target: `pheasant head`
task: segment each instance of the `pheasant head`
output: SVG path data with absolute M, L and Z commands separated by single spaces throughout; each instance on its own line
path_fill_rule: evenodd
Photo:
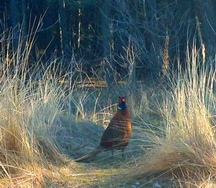
M 118 111 L 122 113 L 121 114 L 125 116 L 125 117 L 129 119 L 130 117 L 129 112 L 127 108 L 126 101 L 126 97 L 119 96 Z
M 121 110 L 125 110 L 127 108 L 126 105 L 126 98 L 124 97 L 119 96 L 119 100 L 118 109 Z

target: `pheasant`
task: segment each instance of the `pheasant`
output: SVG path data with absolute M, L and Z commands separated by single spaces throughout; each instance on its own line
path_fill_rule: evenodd
M 111 150 L 112 152 L 112 157 L 114 149 L 117 149 L 122 151 L 122 156 L 124 159 L 124 150 L 126 146 L 127 146 L 130 139 L 132 128 L 129 111 L 128 110 L 126 104 L 126 98 L 124 97 L 119 97 L 119 104 L 118 102 L 117 112 L 111 120 L 108 126 L 105 130 L 102 136 L 101 141 L 98 147 L 91 152 L 84 156 L 74 160 L 77 162 L 79 162 L 90 158 L 97 155 L 99 153 L 103 151 Z

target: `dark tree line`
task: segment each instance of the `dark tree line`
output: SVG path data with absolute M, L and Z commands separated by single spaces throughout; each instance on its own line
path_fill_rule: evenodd
M 183 64 L 187 47 L 192 45 L 196 39 L 198 48 L 203 48 L 207 54 L 215 53 L 216 47 L 216 4 L 215 0 L 150 0 L 61 0 L 1 0 L 0 5 L 0 37 L 7 31 L 11 31 L 13 36 L 10 41 L 12 44 L 12 50 L 16 50 L 20 33 L 22 33 L 23 40 L 37 28 L 36 40 L 32 52 L 32 62 L 37 61 L 37 57 L 43 54 L 44 61 L 49 60 L 53 54 L 57 58 L 63 59 L 65 67 L 73 65 L 75 58 L 89 74 L 97 75 L 103 72 L 108 80 L 116 80 L 118 76 L 122 78 L 127 77 L 133 82 L 140 78 L 151 75 L 157 75 L 169 68 L 174 68 L 178 59 Z M 1 43 L 1 47 L 5 46 Z

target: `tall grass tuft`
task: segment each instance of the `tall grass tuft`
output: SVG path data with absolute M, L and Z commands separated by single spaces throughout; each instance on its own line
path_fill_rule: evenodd
M 21 30 L 18 42 L 18 48 L 15 50 L 12 42 L 14 40 L 10 30 L 4 32 L 1 36 L 0 40 L 2 44 L 0 54 L 2 55 L 0 59 L 0 116 L 0 187 L 40 187 L 43 185 L 44 179 L 43 169 L 47 166 L 47 159 L 52 157 L 53 158 L 59 159 L 60 155 L 55 147 L 53 135 L 55 134 L 55 128 L 58 127 L 55 119 L 57 114 L 61 109 L 60 105 L 61 93 L 59 89 L 58 80 L 50 76 L 53 75 L 40 71 L 34 72 L 33 67 L 37 67 L 37 65 L 29 66 L 30 57 L 30 53 L 32 50 L 36 34 L 40 26 L 40 22 L 37 26 L 32 26 L 35 30 L 30 29 L 28 36 L 23 36 Z
M 194 45 L 191 51 L 188 50 L 187 54 L 188 58 L 184 69 L 179 65 L 176 78 L 170 77 L 172 89 L 164 92 L 162 99 L 163 100 L 159 109 L 162 115 L 165 126 L 161 128 L 162 134 L 157 134 L 161 136 L 149 136 L 152 140 L 152 147 L 146 153 L 137 163 L 130 176 L 135 177 L 141 177 L 148 174 L 169 174 L 183 187 L 190 187 L 190 185 L 196 185 L 207 184 L 212 181 L 215 175 L 216 167 L 216 147 L 214 118 L 215 114 L 215 98 L 213 90 L 213 86 L 215 79 L 215 73 L 207 63 L 203 62 L 195 45 Z

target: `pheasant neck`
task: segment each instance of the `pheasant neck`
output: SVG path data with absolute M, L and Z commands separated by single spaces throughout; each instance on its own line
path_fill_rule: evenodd
M 123 110 L 118 110 L 126 119 L 130 119 L 130 115 L 128 109 L 127 108 Z

